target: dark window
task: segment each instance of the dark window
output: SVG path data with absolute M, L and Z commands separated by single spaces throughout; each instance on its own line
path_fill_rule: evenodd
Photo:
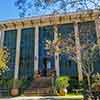
M 79 23 L 80 39 L 81 47 L 82 45 L 86 46 L 92 44 L 96 44 L 97 43 L 96 30 L 95 22 L 93 21 L 88 21 L 90 22 L 85 22 Z M 100 63 L 99 64 L 100 60 L 100 55 L 99 53 L 95 60 L 97 60 L 94 66 L 95 73 L 96 72 L 100 72 L 100 67 L 99 69 Z
M 19 78 L 21 79 L 22 78 L 26 79 L 31 78 L 33 78 L 34 68 L 34 29 L 32 28 L 25 28 L 27 29 L 22 29 L 21 34 L 21 38 L 20 53 L 20 59 L 19 74 Z
M 48 40 L 53 41 L 54 37 L 53 30 L 53 26 L 45 26 L 47 27 L 42 27 L 38 30 L 40 31 L 39 34 L 39 66 L 40 70 L 42 70 L 44 66 L 43 61 L 44 59 L 47 55 L 48 50 L 45 48 L 46 40 Z M 54 69 L 54 56 L 53 55 L 51 56 L 50 54 L 50 59 L 49 60 L 51 63 L 51 69 Z
M 68 58 L 69 57 L 65 54 L 67 53 L 63 54 L 64 53 L 60 54 L 59 58 L 60 56 L 60 63 L 59 61 L 60 65 L 60 75 L 66 75 L 73 76 L 77 76 L 77 65 L 74 63 L 76 62 L 74 62 Z M 73 46 L 75 46 L 75 39 L 74 32 L 74 28 L 73 24 L 61 24 L 63 25 L 59 25 L 58 28 L 58 33 L 62 34 L 61 35 L 61 37 L 60 35 L 61 39 L 69 39 L 69 38 L 73 40 L 74 41 Z
M 16 37 L 17 33 L 16 35 L 17 31 L 18 30 L 8 30 L 10 31 L 5 31 L 5 33 L 4 37 L 5 35 L 4 40 L 4 47 L 7 47 L 10 54 L 9 60 L 10 59 L 8 64 L 9 70 L 8 71 L 4 73 L 4 77 L 8 79 L 9 79 L 13 78 L 15 65 L 16 49 Z
M 80 37 L 80 41 L 81 45 L 83 45 L 86 44 L 84 45 L 92 43 L 96 43 L 96 31 L 95 22 L 91 21 L 92 22 L 85 22 L 79 23 L 79 27 Z

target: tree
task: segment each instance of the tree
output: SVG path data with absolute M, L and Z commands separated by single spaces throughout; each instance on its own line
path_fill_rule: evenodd
M 85 90 L 88 90 L 88 96 L 91 97 L 92 95 L 92 85 L 91 81 L 92 77 L 90 76 L 94 75 L 94 70 L 96 66 L 95 65 L 95 64 L 98 58 L 99 60 L 100 58 L 99 52 L 100 52 L 99 46 L 97 44 L 91 43 L 90 42 L 88 39 L 87 44 L 85 44 L 80 47 L 81 57 L 82 61 L 81 59 L 82 63 L 81 61 L 82 67 L 82 72 L 85 77 L 86 77 L 88 85 L 87 83 L 87 87 L 89 87 Z M 67 57 L 71 60 L 72 60 L 77 63 L 78 58 L 77 60 L 76 46 L 75 48 L 74 43 L 73 39 L 72 39 L 68 37 L 67 37 L 63 39 L 60 38 L 52 43 L 49 45 L 51 45 L 50 50 L 51 48 L 51 53 L 57 52 L 61 54 L 62 53 L 66 55 L 67 55 Z M 98 56 L 99 54 L 99 57 Z
M 59 52 L 57 53 L 62 54 L 67 55 L 65 56 L 72 60 L 73 59 L 75 61 L 77 61 L 77 48 L 75 44 L 75 36 L 74 32 L 68 33 L 61 33 L 57 32 L 57 36 L 58 34 L 57 38 L 58 38 L 57 40 L 49 41 L 49 40 L 45 42 L 49 45 L 48 46 L 50 49 L 51 54 L 55 53 L 53 52 Z M 92 48 L 93 49 L 92 47 L 94 46 L 95 47 L 97 39 L 96 41 L 95 23 L 93 22 L 83 22 L 78 25 L 79 35 L 78 35 L 79 37 L 80 47 L 78 47 L 78 49 L 81 53 L 82 54 L 87 53 L 88 49 Z M 93 55 L 92 57 L 94 58 Z M 59 26 L 58 27 L 59 29 Z
M 82 66 L 83 70 L 82 70 L 84 75 L 86 76 L 88 83 L 88 89 L 90 93 L 92 93 L 91 88 L 91 77 L 94 73 L 95 64 L 97 59 L 97 57 L 99 53 L 99 49 L 97 45 L 93 45 L 95 46 L 91 46 L 86 49 L 85 52 L 82 53 L 82 64 L 83 68 Z
M 15 5 L 17 8 L 18 8 L 20 17 L 29 16 L 36 15 L 34 16 L 39 15 L 53 14 L 55 12 L 61 13 L 72 12 L 83 11 L 83 10 L 98 9 L 100 6 L 100 1 L 98 0 L 16 0 Z
M 8 50 L 5 48 L 0 48 L 0 75 L 7 70 L 8 70 L 8 66 L 9 56 Z

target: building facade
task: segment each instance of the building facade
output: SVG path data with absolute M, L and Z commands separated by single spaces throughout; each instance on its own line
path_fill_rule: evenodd
M 42 70 L 44 66 L 44 59 L 47 55 L 45 47 L 45 44 L 46 40 L 51 40 L 49 41 L 57 40 L 58 37 L 59 39 L 58 33 L 61 33 L 61 38 L 66 38 L 64 37 L 71 35 L 69 34 L 74 34 L 74 38 L 73 36 L 74 41 L 74 45 L 76 46 L 78 53 L 77 54 L 77 65 L 72 61 L 69 60 L 66 56 L 62 54 L 56 53 L 50 58 L 50 68 L 56 70 L 56 74 L 57 76 L 64 75 L 68 75 L 73 77 L 77 77 L 78 75 L 78 79 L 81 80 L 83 79 L 81 61 L 81 56 L 80 51 L 78 51 L 78 49 L 83 43 L 83 41 L 86 45 L 86 41 L 85 42 L 82 40 L 86 40 L 91 39 L 89 41 L 91 44 L 92 42 L 97 43 L 100 47 L 100 27 L 99 12 L 97 11 L 86 11 L 88 12 L 75 13 L 71 13 L 63 15 L 56 15 L 39 17 L 27 18 L 18 20 L 14 20 L 2 22 L 0 22 L 0 47 L 7 47 L 10 53 L 10 60 L 8 66 L 9 66 L 9 70 L 5 73 L 4 72 L 3 78 L 8 79 L 14 78 L 15 80 L 18 79 L 22 79 L 33 78 L 35 74 L 38 70 Z M 100 64 L 99 61 L 98 61 L 95 68 L 96 71 L 100 72 L 100 67 L 99 69 Z M 84 37 L 83 33 L 87 34 Z M 88 28 L 89 30 L 89 31 L 87 30 Z

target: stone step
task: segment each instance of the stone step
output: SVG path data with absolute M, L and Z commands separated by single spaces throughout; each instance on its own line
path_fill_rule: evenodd
M 30 85 L 29 89 L 34 88 L 49 88 L 47 87 L 52 86 L 52 79 L 50 78 L 40 78 L 42 79 L 34 80 L 33 79 L 31 86 Z
M 25 91 L 24 94 L 26 96 L 47 96 L 51 94 L 52 88 L 43 88 L 39 89 L 41 88 L 35 88 L 37 89 L 29 90 Z
M 50 95 L 50 94 L 52 90 L 52 78 L 50 77 L 41 77 L 43 78 L 33 80 L 32 83 L 27 90 L 24 91 L 24 95 L 27 96 L 46 96 Z

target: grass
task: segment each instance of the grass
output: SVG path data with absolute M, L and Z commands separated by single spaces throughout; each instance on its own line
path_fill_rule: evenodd
M 81 96 L 83 94 L 79 93 L 67 93 L 69 94 L 65 94 L 65 96 Z

